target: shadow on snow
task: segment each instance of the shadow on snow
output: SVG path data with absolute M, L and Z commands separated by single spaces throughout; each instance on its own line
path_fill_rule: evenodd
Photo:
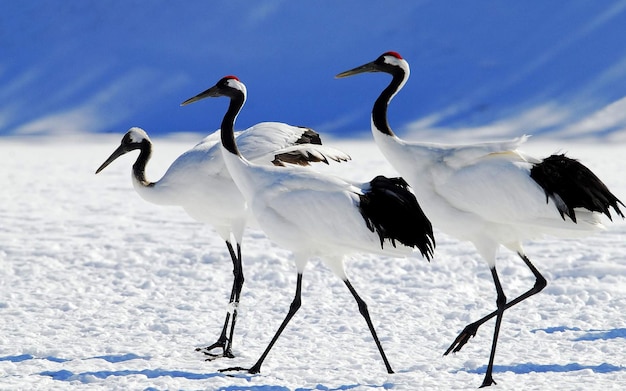
M 550 334 L 560 332 L 565 332 L 570 331 L 579 332 L 584 331 L 585 334 L 574 339 L 574 341 L 585 341 L 606 340 L 622 338 L 626 339 L 626 328 L 619 328 L 607 330 L 587 330 L 583 330 L 577 327 L 558 326 L 556 327 L 552 327 L 541 329 L 534 329 L 530 331 L 534 333 L 541 331 Z
M 61 363 L 71 361 L 67 359 L 64 359 L 51 356 L 41 357 L 36 357 L 29 354 L 21 354 L 23 355 L 6 356 L 0 357 L 0 361 L 8 361 L 16 363 L 25 361 L 29 360 L 38 359 L 44 360 Z
M 45 371 L 38 374 L 42 376 L 46 376 L 58 381 L 79 381 L 83 383 L 87 383 L 92 382 L 94 378 L 99 379 L 105 379 L 112 376 L 125 376 L 142 375 L 150 379 L 161 377 L 183 378 L 191 380 L 200 380 L 227 376 L 234 377 L 238 377 L 250 380 L 252 376 L 240 374 L 238 375 L 227 375 L 220 373 L 197 373 L 181 371 L 157 369 L 147 369 L 143 370 L 121 370 L 91 371 L 76 373 L 67 370 L 49 371 Z M 365 385 L 361 384 L 343 385 L 335 387 L 330 387 L 319 384 L 312 388 L 297 388 L 296 391 L 338 391 L 349 390 L 360 387 L 388 389 L 393 388 L 393 384 L 389 383 L 378 385 Z M 45 360 L 53 362 L 62 363 L 68 362 L 73 360 L 51 356 L 37 357 L 30 354 L 8 356 L 0 357 L 0 361 L 7 361 L 17 363 L 29 360 Z M 127 361 L 139 359 L 144 360 L 150 360 L 150 356 L 141 356 L 130 353 L 129 354 L 113 355 L 104 355 L 85 358 L 80 360 L 90 360 L 99 359 L 104 360 L 110 363 L 119 363 Z M 255 386 L 238 386 L 235 385 L 219 388 L 218 391 L 282 391 L 289 389 L 282 386 L 263 385 Z M 146 390 L 152 390 L 151 387 Z
M 40 373 L 41 376 L 47 376 L 59 381 L 79 381 L 83 383 L 89 383 L 93 381 L 93 378 L 101 379 L 105 379 L 111 376 L 122 376 L 143 375 L 150 379 L 167 376 L 175 378 L 183 378 L 191 380 L 201 380 L 213 378 L 229 376 L 219 373 L 208 373 L 204 374 L 181 371 L 161 370 L 163 369 L 147 370 L 129 370 L 107 371 L 93 371 L 78 373 L 76 374 L 70 371 L 65 370 L 55 371 L 45 371 Z M 217 389 L 219 391 L 287 391 L 290 389 L 282 386 L 263 385 L 253 386 L 238 386 L 234 385 Z M 337 391 L 348 390 L 364 386 L 363 384 L 343 385 L 332 388 L 319 384 L 314 388 L 297 388 L 296 391 Z M 395 386 L 389 382 L 381 385 L 366 385 L 364 387 L 375 388 L 390 389 Z M 250 377 L 243 376 L 243 378 L 250 380 Z M 151 387 L 146 390 L 153 390 Z
M 608 373 L 626 370 L 626 366 L 620 366 L 604 363 L 597 365 L 583 365 L 576 363 L 572 363 L 563 365 L 553 364 L 537 364 L 528 363 L 506 366 L 502 366 L 494 365 L 493 372 L 512 372 L 518 374 L 525 374 L 535 372 L 571 372 L 583 370 L 590 370 L 596 373 Z M 585 332 L 585 334 L 574 339 L 574 341 L 586 341 L 605 340 L 621 338 L 626 338 L 626 328 L 620 328 L 608 330 L 583 330 L 577 327 L 558 326 L 541 329 L 534 329 L 530 331 L 534 333 L 542 331 L 548 334 L 566 332 Z M 485 374 L 487 366 L 483 366 L 472 370 L 467 370 L 468 373 Z
M 572 363 L 563 365 L 555 364 L 538 364 L 526 363 L 524 364 L 520 364 L 507 366 L 503 365 L 494 365 L 493 370 L 494 373 L 510 372 L 517 374 L 539 373 L 556 372 L 572 372 L 584 370 L 590 370 L 596 373 L 608 373 L 621 371 L 625 371 L 626 367 L 604 363 L 597 365 L 583 365 L 576 363 Z M 468 373 L 481 374 L 486 373 L 487 365 L 471 370 L 467 370 Z
M 52 356 L 37 357 L 29 354 L 21 354 L 23 355 L 6 356 L 0 357 L 0 361 L 8 361 L 16 363 L 25 361 L 30 360 L 45 360 L 60 363 L 71 361 L 70 359 L 60 358 Z M 117 363 L 132 360 L 139 359 L 148 360 L 151 358 L 147 356 L 139 356 L 135 354 L 129 353 L 130 354 L 116 355 L 107 355 L 85 358 L 85 360 L 94 359 L 101 359 L 111 363 Z
M 71 381 L 78 380 L 84 383 L 90 382 L 92 378 L 104 379 L 113 376 L 120 376 L 143 375 L 150 379 L 154 378 L 167 376 L 175 378 L 183 378 L 195 380 L 212 378 L 225 375 L 215 373 L 205 374 L 196 373 L 181 371 L 176 371 L 156 369 L 157 370 L 144 369 L 146 370 L 129 370 L 107 371 L 91 371 L 74 374 L 73 372 L 65 370 L 53 371 L 44 371 L 39 374 L 43 376 L 48 376 L 55 380 L 64 381 Z

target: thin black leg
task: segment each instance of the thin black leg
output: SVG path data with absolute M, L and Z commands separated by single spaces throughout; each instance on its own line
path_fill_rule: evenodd
M 354 297 L 358 304 L 359 311 L 365 319 L 368 326 L 375 342 L 381 355 L 387 370 L 390 374 L 394 372 L 388 360 L 375 330 L 368 311 L 367 304 L 363 301 L 347 278 L 344 282 Z
M 232 322 L 230 308 L 226 315 L 222 331 L 217 341 L 213 344 L 204 348 L 198 348 L 195 350 L 202 351 L 208 356 L 211 356 L 206 360 L 212 360 L 219 357 L 224 357 L 233 358 L 232 347 L 232 342 L 237 314 L 237 309 L 244 280 L 241 257 L 241 248 L 238 242 L 236 254 L 231 242 L 225 241 L 233 263 L 233 270 L 234 278 L 228 307 L 232 307 Z M 212 349 L 223 348 L 223 354 L 218 354 L 210 353 Z M 230 331 L 228 334 L 229 326 L 230 323 Z
M 495 325 L 491 351 L 489 360 L 484 380 L 480 388 L 486 387 L 491 385 L 496 384 L 492 377 L 493 368 L 498 338 L 503 315 L 506 307 L 506 297 L 504 293 L 495 267 L 490 270 L 491 271 L 497 293 L 496 325 Z
M 238 308 L 241 293 L 244 282 L 244 278 L 242 266 L 241 248 L 238 242 L 237 247 L 237 261 L 234 265 L 234 271 L 233 269 L 234 279 L 233 287 L 234 293 L 234 300 L 232 299 L 233 295 L 231 292 L 231 305 L 233 305 L 233 312 L 229 336 L 225 350 L 225 356 L 227 352 L 229 357 L 235 357 L 232 353 L 232 347 L 235 327 L 237 318 Z M 232 250 L 231 255 L 232 257 Z
M 294 298 L 291 304 L 287 315 L 262 355 L 252 367 L 248 369 L 241 367 L 233 367 L 219 370 L 220 372 L 245 370 L 252 374 L 259 373 L 262 365 L 266 357 L 291 319 L 301 306 L 301 296 L 302 274 L 298 272 L 296 291 Z
M 475 322 L 468 325 L 463 330 L 457 337 L 443 355 L 447 355 L 451 352 L 457 353 L 468 342 L 470 338 L 474 337 L 478 329 L 482 324 L 491 319 L 498 314 L 498 309 Z M 534 275 L 536 279 L 534 286 L 526 292 L 509 302 L 505 306 L 505 310 L 517 304 L 538 293 L 546 287 L 547 281 L 524 254 L 519 253 L 519 255 Z

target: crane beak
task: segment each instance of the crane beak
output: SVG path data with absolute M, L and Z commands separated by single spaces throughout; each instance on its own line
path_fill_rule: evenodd
M 96 175 L 97 174 L 105 168 L 111 163 L 119 157 L 123 155 L 129 151 L 122 145 L 120 145 L 107 159 L 96 171 Z
M 365 64 L 350 70 L 340 73 L 335 76 L 335 78 L 343 78 L 351 76 L 362 73 L 374 72 L 378 72 L 379 70 L 374 61 L 369 63 Z
M 193 97 L 188 99 L 181 103 L 181 107 L 203 99 L 205 98 L 212 97 L 218 97 L 222 95 L 218 94 L 219 91 L 217 86 L 214 86 L 204 91 Z

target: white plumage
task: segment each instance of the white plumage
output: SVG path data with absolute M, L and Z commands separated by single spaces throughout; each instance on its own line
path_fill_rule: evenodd
M 226 167 L 222 156 L 219 130 L 206 137 L 194 147 L 181 155 L 174 161 L 160 180 L 151 183 L 145 176 L 145 169 L 152 152 L 152 143 L 146 132 L 142 128 L 133 127 L 124 136 L 119 147 L 98 169 L 98 173 L 120 156 L 128 152 L 139 149 L 140 153 L 133 167 L 132 180 L 135 190 L 145 200 L 155 204 L 180 206 L 195 220 L 212 225 L 221 238 L 226 242 L 234 267 L 234 280 L 230 300 L 233 314 L 227 313 L 221 335 L 216 343 L 200 350 L 212 358 L 221 356 L 232 357 L 232 343 L 240 294 L 244 280 L 241 262 L 241 244 L 244 230 L 248 220 L 249 212 L 244 198 L 233 181 Z M 345 161 L 351 159 L 348 155 L 335 149 L 322 146 L 318 134 L 311 129 L 274 122 L 263 122 L 236 134 L 242 151 L 250 160 L 259 164 L 282 165 L 286 162 L 305 165 L 311 162 Z M 222 348 L 222 354 L 215 354 L 210 351 L 217 348 Z
M 267 348 L 256 363 L 246 371 L 256 373 L 260 371 L 262 363 L 283 330 L 300 306 L 302 273 L 310 257 L 319 257 L 342 279 L 353 295 L 376 343 L 388 371 L 392 371 L 369 316 L 366 304 L 358 295 L 348 280 L 343 263 L 346 254 L 366 251 L 398 256 L 407 255 L 415 246 L 425 257 L 430 258 L 434 245 L 431 225 L 422 212 L 415 198 L 402 179 L 377 177 L 368 183 L 355 183 L 333 176 L 325 175 L 296 167 L 283 169 L 258 165 L 243 157 L 238 149 L 239 141 L 233 137 L 234 122 L 246 98 L 246 88 L 235 76 L 228 76 L 198 96 L 202 98 L 225 96 L 230 97 L 230 104 L 221 126 L 224 161 L 235 182 L 248 202 L 256 219 L 269 238 L 281 246 L 293 252 L 298 272 L 296 294 L 286 317 Z M 240 370 L 245 368 L 236 367 L 226 370 Z
M 496 311 L 467 326 L 445 353 L 460 350 L 475 333 L 480 325 L 496 315 L 496 324 L 489 363 L 482 387 L 494 384 L 492 373 L 498 334 L 504 310 L 541 291 L 546 284 L 545 280 L 526 256 L 522 247 L 523 241 L 550 235 L 562 237 L 577 237 L 604 228 L 600 220 L 602 213 L 611 218 L 610 207 L 621 217 L 620 202 L 591 171 L 577 161 L 561 155 L 553 155 L 544 159 L 538 159 L 517 150 L 527 140 L 527 136 L 512 140 L 463 145 L 408 142 L 397 137 L 390 128 L 387 119 L 387 108 L 390 101 L 405 84 L 410 74 L 408 63 L 396 52 L 387 52 L 372 62 L 337 75 L 343 77 L 366 72 L 384 72 L 394 76 L 373 106 L 371 127 L 375 141 L 385 157 L 413 188 L 423 208 L 435 227 L 460 239 L 471 241 L 490 267 L 498 295 Z M 517 298 L 507 302 L 496 271 L 496 254 L 500 245 L 517 252 L 536 277 L 535 286 Z

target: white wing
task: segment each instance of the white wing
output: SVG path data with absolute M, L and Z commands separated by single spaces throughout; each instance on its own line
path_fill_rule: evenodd
M 492 154 L 511 153 L 520 154 L 517 150 L 518 147 L 527 141 L 530 136 L 524 134 L 524 136 L 510 140 L 487 142 L 467 145 L 441 146 L 446 149 L 442 160 L 451 168 L 460 168 Z
M 544 191 L 530 176 L 530 170 L 535 160 L 529 163 L 529 157 L 513 151 L 487 154 L 481 158 L 474 159 L 472 163 L 450 170 L 447 174 L 435 175 L 435 191 L 450 204 L 461 211 L 476 215 L 486 222 L 508 225 L 521 225 L 540 227 L 545 227 L 546 232 L 556 229 L 565 229 L 569 230 L 590 229 L 589 224 L 596 226 L 599 220 L 590 215 L 578 225 L 568 220 L 563 221 L 552 200 L 547 200 Z
M 363 251 L 382 253 L 388 255 L 406 255 L 413 250 L 400 245 L 396 248 L 386 242 L 383 251 L 377 234 L 369 230 L 356 206 L 364 184 L 357 185 L 333 176 L 319 175 L 309 170 L 290 169 L 288 176 L 285 169 L 268 167 L 255 167 L 253 176 L 256 180 L 256 189 L 263 182 L 263 191 L 257 191 L 253 199 L 252 210 L 262 229 L 282 247 L 296 251 L 306 248 L 313 254 L 324 255 L 333 254 L 333 248 L 340 254 Z M 323 247 L 323 252 L 316 250 Z
M 243 156 L 250 161 L 256 164 L 272 164 L 277 154 L 286 154 L 301 155 L 305 157 L 309 156 L 313 157 L 317 160 L 325 162 L 329 160 L 342 161 L 351 160 L 348 155 L 336 149 L 317 144 L 305 142 L 297 143 L 310 129 L 276 122 L 262 122 L 249 128 L 238 136 L 236 140 L 238 148 Z
M 244 157 L 257 164 L 271 164 L 277 154 L 289 153 L 315 157 L 318 161 L 345 161 L 351 159 L 348 155 L 336 149 L 316 144 L 295 144 L 308 129 L 277 122 L 262 122 L 236 134 L 238 147 Z M 207 180 L 205 176 L 198 176 L 199 172 L 207 176 L 230 177 L 222 159 L 220 148 L 220 129 L 206 137 L 194 147 L 181 155 L 173 162 L 160 182 L 160 186 L 174 186 L 180 184 L 187 184 L 191 181 Z M 209 180 L 206 186 L 212 186 Z

